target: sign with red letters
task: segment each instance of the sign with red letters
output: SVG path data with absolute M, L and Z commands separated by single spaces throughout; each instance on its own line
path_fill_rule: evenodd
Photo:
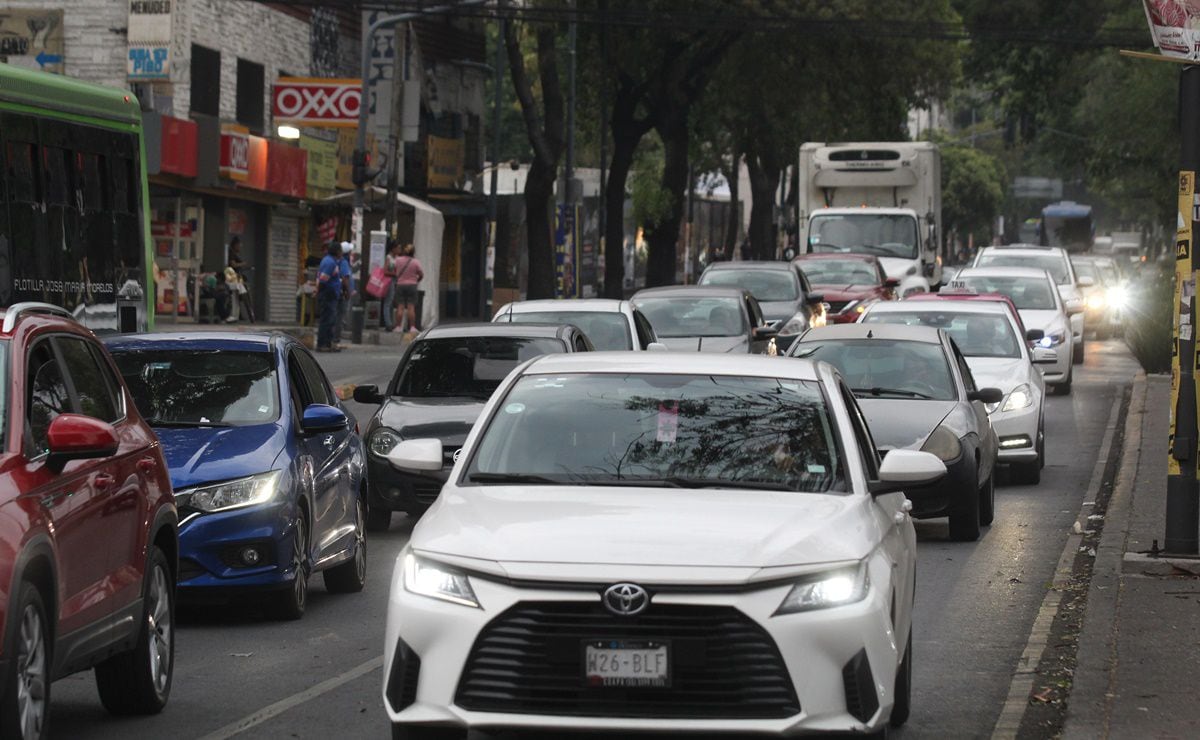
M 291 78 L 283 77 L 273 87 L 273 115 L 275 124 L 314 127 L 357 127 L 361 103 L 361 80 L 341 78 Z

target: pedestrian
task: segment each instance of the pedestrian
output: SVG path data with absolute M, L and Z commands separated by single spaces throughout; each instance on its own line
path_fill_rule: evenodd
M 397 262 L 402 254 L 402 245 L 396 238 L 388 241 L 384 267 L 384 272 L 388 279 L 387 291 L 384 297 L 381 313 L 386 331 L 394 331 L 396 323 L 395 314 Z
M 234 306 L 230 318 L 226 321 L 236 322 L 241 316 L 251 323 L 255 321 L 252 301 L 246 282 L 246 264 L 240 253 L 241 242 L 240 236 L 234 235 L 229 242 L 226 272 L 226 279 Z
M 333 346 L 333 335 L 338 316 L 338 305 L 340 301 L 343 285 L 341 273 L 342 247 L 337 241 L 331 241 L 328 246 L 326 256 L 321 260 L 318 270 L 317 302 L 318 306 L 318 321 L 317 352 L 333 352 L 340 351 Z
M 418 293 L 418 286 L 424 275 L 420 262 L 414 257 L 415 249 L 412 243 L 404 244 L 402 252 L 395 262 L 396 278 L 396 310 L 393 332 L 403 332 L 404 319 L 406 319 L 409 332 L 415 333 L 420 331 L 419 320 L 416 314 L 416 308 Z
M 333 347 L 337 350 L 341 350 L 341 340 L 345 321 L 349 313 L 348 308 L 356 292 L 356 288 L 351 261 L 351 255 L 354 249 L 354 243 L 347 241 L 340 244 L 341 254 L 339 265 L 339 272 L 342 289 L 339 297 L 336 320 L 333 336 Z

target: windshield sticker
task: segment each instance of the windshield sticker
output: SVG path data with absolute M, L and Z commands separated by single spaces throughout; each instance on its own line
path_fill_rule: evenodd
M 678 401 L 664 401 L 659 404 L 657 420 L 657 433 L 656 438 L 659 443 L 673 444 L 677 438 L 679 405 Z
M 807 471 L 812 474 L 826 474 L 826 468 L 824 465 L 816 464 L 807 464 Z
M 534 388 L 560 388 L 564 387 L 563 380 L 562 378 L 557 378 L 539 377 Z
M 508 404 L 505 408 L 505 413 L 510 414 L 519 414 L 523 412 L 526 408 L 524 404 L 516 402 Z
M 260 405 L 258 408 L 258 412 L 262 414 L 264 414 L 268 413 L 269 409 L 270 408 L 266 405 Z

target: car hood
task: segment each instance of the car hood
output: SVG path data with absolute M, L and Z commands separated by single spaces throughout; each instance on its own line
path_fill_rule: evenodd
M 858 403 L 867 419 L 873 440 L 879 449 L 910 449 L 919 450 L 929 435 L 947 416 L 955 407 L 956 401 L 876 399 L 859 397 Z
M 746 336 L 721 337 L 659 337 L 659 341 L 673 351 L 749 353 L 749 342 Z
M 161 448 L 170 473 L 173 488 L 177 491 L 201 484 L 238 478 L 271 470 L 286 444 L 287 434 L 281 423 L 236 427 L 205 427 L 185 428 L 153 427 L 161 442 Z
M 768 321 L 786 321 L 801 311 L 800 303 L 796 301 L 760 301 L 760 306 L 764 319 Z
M 1029 381 L 1029 375 L 1027 361 L 1022 358 L 1005 358 L 967 357 L 966 359 L 977 388 L 995 387 L 1007 394 L 1018 385 Z
M 737 568 L 765 568 L 860 559 L 869 553 L 864 497 L 832 494 L 679 489 L 553 486 L 491 486 L 459 488 L 447 485 L 434 508 L 419 522 L 412 536 L 413 548 L 423 553 L 499 563 L 509 573 L 537 571 L 530 564 L 552 564 Z
M 874 296 L 876 292 L 875 286 L 869 286 L 849 284 L 830 285 L 826 284 L 813 285 L 813 292 L 821 294 L 826 302 L 844 302 L 854 300 L 860 300 Z
M 379 423 L 398 432 L 407 439 L 437 438 L 450 445 L 461 445 L 486 404 L 486 400 L 466 397 L 438 398 L 419 398 L 392 397 L 386 401 L 378 413 Z

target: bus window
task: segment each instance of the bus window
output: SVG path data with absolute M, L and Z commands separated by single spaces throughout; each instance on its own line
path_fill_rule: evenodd
M 74 202 L 71 196 L 71 186 L 68 174 L 68 164 L 69 152 L 55 147 L 43 147 L 42 152 L 46 186 L 45 191 L 45 201 L 47 205 L 70 205 Z
M 94 154 L 76 153 L 76 179 L 81 196 L 80 203 L 84 212 L 90 213 L 104 210 L 104 189 L 102 185 L 102 178 L 101 157 Z
M 134 194 L 131 185 L 131 164 L 128 160 L 116 157 L 109 157 L 107 161 L 109 168 L 109 180 L 112 196 L 112 210 L 119 213 L 136 213 L 137 209 L 132 206 L 134 202 Z
M 5 172 L 10 201 L 30 203 L 39 202 L 37 180 L 33 164 L 34 158 L 34 145 L 26 142 L 8 141 L 5 148 Z

